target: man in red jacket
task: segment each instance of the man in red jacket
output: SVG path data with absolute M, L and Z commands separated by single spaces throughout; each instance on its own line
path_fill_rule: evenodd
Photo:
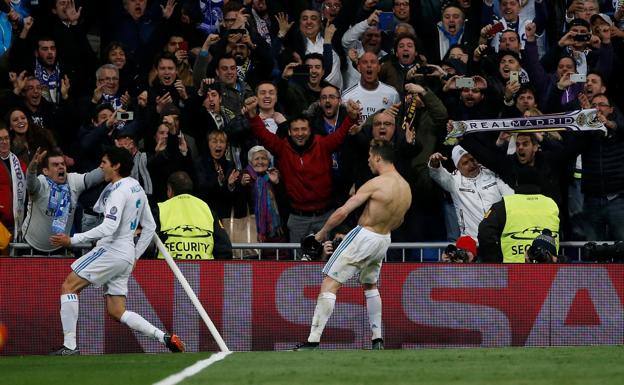
M 347 106 L 348 116 L 335 132 L 326 136 L 312 135 L 308 119 L 302 115 L 289 120 L 288 138 L 281 138 L 267 130 L 263 122 L 257 115 L 257 97 L 252 97 L 245 100 L 245 110 L 253 132 L 262 144 L 276 157 L 279 169 L 284 180 L 286 191 L 291 207 L 289 219 L 287 224 L 291 242 L 299 242 L 302 237 L 320 229 L 331 214 L 332 191 L 333 187 L 332 176 L 332 159 L 331 154 L 337 151 L 345 140 L 347 133 L 354 134 L 358 132 L 360 128 L 357 124 L 361 107 L 349 99 Z

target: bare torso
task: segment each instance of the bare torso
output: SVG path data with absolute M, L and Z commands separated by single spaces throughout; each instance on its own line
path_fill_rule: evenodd
M 367 182 L 374 191 L 370 197 L 358 222 L 358 224 L 378 234 L 387 234 L 401 225 L 405 215 L 411 204 L 411 191 L 409 185 L 401 176 L 397 171 L 393 170 L 376 177 Z

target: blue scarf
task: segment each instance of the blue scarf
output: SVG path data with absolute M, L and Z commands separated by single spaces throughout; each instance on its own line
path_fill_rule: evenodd
M 449 42 L 449 46 L 452 46 L 459 43 L 459 41 L 462 37 L 465 25 L 462 25 L 462 27 L 455 35 L 455 36 L 452 35 L 442 27 L 444 26 L 439 24 L 437 26 L 439 30 L 443 33 Z
M 62 184 L 58 184 L 51 180 L 50 178 L 46 177 L 46 180 L 50 188 L 49 200 L 48 201 L 47 213 L 53 217 L 51 229 L 51 234 L 58 234 L 65 233 L 66 226 L 69 216 L 71 201 L 71 193 L 67 183 Z
M 59 98 L 61 85 L 60 82 L 60 69 L 58 63 L 55 66 L 54 70 L 50 75 L 47 71 L 40 63 L 36 58 L 35 63 L 34 76 L 38 79 L 43 87 L 43 91 L 42 94 L 47 101 L 52 103 L 56 103 L 60 102 Z
M 268 173 L 261 175 L 257 174 L 249 164 L 246 169 L 254 181 L 253 188 L 254 211 L 257 228 L 258 240 L 262 242 L 268 239 L 274 239 L 283 235 L 280 217 L 274 192 L 270 182 Z

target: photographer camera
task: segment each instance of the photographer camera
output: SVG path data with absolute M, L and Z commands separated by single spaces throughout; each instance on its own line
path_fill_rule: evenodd
M 624 260 L 624 242 L 616 242 L 612 244 L 602 243 L 604 244 L 598 244 L 594 242 L 588 242 L 583 247 L 581 257 L 582 262 L 611 263 L 622 263 Z
M 449 244 L 445 249 L 441 257 L 441 262 L 452 263 L 474 263 L 477 255 L 477 245 L 475 240 L 469 236 L 461 236 L 456 240 L 455 245 Z
M 561 258 L 557 254 L 557 248 L 555 240 L 552 236 L 552 232 L 548 229 L 543 229 L 541 234 L 534 239 L 530 247 L 525 250 L 525 263 L 556 263 L 561 262 Z
M 320 259 L 324 261 L 329 259 L 337 249 L 344 238 L 350 230 L 350 228 L 343 225 L 341 225 L 334 229 L 333 234 L 330 240 L 323 242 L 323 247 L 321 252 Z
M 314 238 L 314 234 L 309 235 L 301 239 L 302 261 L 327 260 L 338 247 L 350 229 L 345 226 L 338 226 L 333 232 L 331 239 L 321 243 Z

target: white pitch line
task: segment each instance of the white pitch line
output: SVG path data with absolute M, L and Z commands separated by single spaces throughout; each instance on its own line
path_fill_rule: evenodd
M 214 354 L 207 359 L 199 361 L 192 365 L 186 368 L 180 372 L 172 375 L 160 381 L 153 384 L 154 385 L 173 385 L 177 384 L 185 379 L 194 375 L 198 373 L 210 365 L 223 359 L 228 356 L 232 352 L 221 352 Z

